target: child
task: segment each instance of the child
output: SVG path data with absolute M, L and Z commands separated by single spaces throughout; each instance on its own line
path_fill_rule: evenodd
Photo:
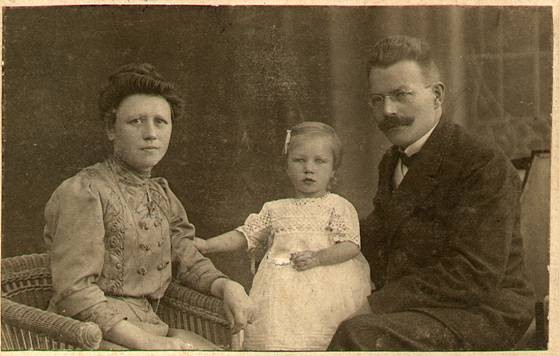
M 325 350 L 338 325 L 347 318 L 368 310 L 367 298 L 371 290 L 368 264 L 361 254 L 358 216 L 352 204 L 338 195 L 329 192 L 330 185 L 341 162 L 342 151 L 340 141 L 332 127 L 320 122 L 304 122 L 295 126 L 287 134 L 284 152 L 287 158 L 287 172 L 295 191 L 295 197 L 265 203 L 259 214 L 251 214 L 243 225 L 235 230 L 207 240 L 196 238 L 194 243 L 202 253 L 222 252 L 248 247 L 249 252 L 266 243 L 268 249 L 255 276 L 250 296 L 255 306 L 255 316 L 251 324 L 247 325 L 245 336 L 245 348 L 251 350 Z

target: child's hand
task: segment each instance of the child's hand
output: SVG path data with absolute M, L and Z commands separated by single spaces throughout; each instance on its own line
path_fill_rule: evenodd
M 294 268 L 298 271 L 302 271 L 310 269 L 316 267 L 320 265 L 320 261 L 318 255 L 316 251 L 311 251 L 307 250 L 305 251 L 296 252 L 291 254 L 290 259 L 293 264 Z
M 193 242 L 195 246 L 200 252 L 200 253 L 205 254 L 207 251 L 207 241 L 203 239 L 196 237 L 195 236 Z

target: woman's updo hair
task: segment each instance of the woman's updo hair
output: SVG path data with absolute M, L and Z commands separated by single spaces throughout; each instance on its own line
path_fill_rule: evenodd
M 99 100 L 99 107 L 101 115 L 108 128 L 113 126 L 116 118 L 115 114 L 118 107 L 125 98 L 131 95 L 138 94 L 155 95 L 160 96 L 166 99 L 170 106 L 173 120 L 180 118 L 183 114 L 184 102 L 179 96 L 173 84 L 162 77 L 157 71 L 154 66 L 148 63 L 137 64 L 133 63 L 122 66 L 109 76 L 107 85 L 101 90 Z
M 296 140 L 304 139 L 304 136 L 326 137 L 330 141 L 334 159 L 333 166 L 335 170 L 341 165 L 343 153 L 341 141 L 333 128 L 327 124 L 321 122 L 309 121 L 304 121 L 294 126 L 288 131 L 285 144 L 284 152 L 287 157 L 290 145 Z

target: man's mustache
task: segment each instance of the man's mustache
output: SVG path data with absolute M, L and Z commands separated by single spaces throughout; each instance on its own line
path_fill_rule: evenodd
M 391 129 L 395 127 L 403 126 L 407 126 L 411 125 L 414 121 L 414 119 L 410 117 L 405 117 L 391 116 L 389 117 L 385 117 L 378 125 L 379 129 L 382 131 L 386 131 Z

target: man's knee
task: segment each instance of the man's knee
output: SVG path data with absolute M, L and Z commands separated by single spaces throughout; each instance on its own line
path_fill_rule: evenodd
M 332 339 L 328 349 L 332 351 L 353 350 L 364 350 L 367 345 L 363 345 L 363 339 L 367 339 L 368 337 L 362 334 L 368 334 L 368 335 L 376 333 L 378 329 L 377 321 L 378 315 L 370 313 L 368 314 L 362 314 L 346 320 L 339 325 Z
M 409 312 L 389 314 L 369 314 L 361 315 L 345 321 L 340 325 L 330 344 L 329 350 L 359 350 L 382 351 L 425 350 L 454 350 L 459 348 L 459 342 L 454 334 L 438 321 L 421 313 Z

